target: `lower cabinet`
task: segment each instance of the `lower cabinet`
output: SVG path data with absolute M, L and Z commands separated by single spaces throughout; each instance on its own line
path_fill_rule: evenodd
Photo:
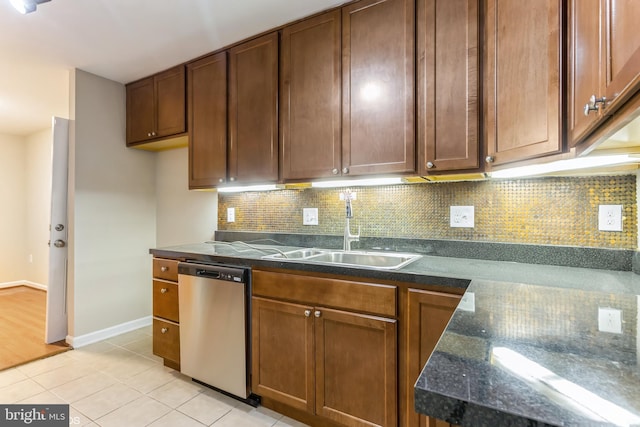
M 178 261 L 169 259 L 153 258 L 153 354 L 163 358 L 165 366 L 180 370 L 180 342 L 179 319 L 178 286 L 178 273 L 177 269 Z
M 446 327 L 461 298 L 460 294 L 456 295 L 409 288 L 407 294 L 407 306 L 406 315 L 408 328 L 407 333 L 407 369 L 409 378 L 407 394 L 413 397 L 413 386 Z M 413 399 L 408 399 L 407 416 L 407 425 L 411 427 L 419 426 L 424 427 L 448 427 L 452 425 L 441 420 L 417 414 L 413 407 Z
M 260 396 L 303 412 L 307 415 L 303 421 L 317 425 L 368 426 L 396 426 L 398 417 L 397 354 L 397 320 L 393 317 L 385 317 L 378 314 L 395 314 L 396 287 L 341 280 L 257 271 L 253 271 L 252 322 L 252 391 Z M 369 308 L 366 299 L 357 294 L 358 290 L 374 297 Z M 382 313 L 376 313 L 377 308 L 382 306 Z M 359 307 L 363 312 L 351 311 Z M 356 292 L 348 295 L 349 290 Z

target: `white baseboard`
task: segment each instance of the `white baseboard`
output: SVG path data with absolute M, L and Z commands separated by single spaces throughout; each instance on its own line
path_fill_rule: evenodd
M 0 289 L 5 288 L 7 288 L 19 286 L 26 286 L 37 289 L 42 290 L 47 290 L 47 286 L 42 284 L 25 280 L 20 280 L 22 281 L 17 281 L 0 283 Z
M 147 316 L 142 318 L 127 322 L 80 336 L 67 336 L 65 341 L 71 346 L 75 348 L 81 347 L 100 341 L 128 332 L 147 326 L 152 325 L 152 316 Z

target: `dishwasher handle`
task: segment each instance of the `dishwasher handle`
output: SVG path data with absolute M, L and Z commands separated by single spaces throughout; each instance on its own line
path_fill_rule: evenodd
M 195 273 L 197 277 L 202 277 L 212 279 L 220 279 L 221 273 L 218 271 L 214 271 L 202 269 L 197 269 Z

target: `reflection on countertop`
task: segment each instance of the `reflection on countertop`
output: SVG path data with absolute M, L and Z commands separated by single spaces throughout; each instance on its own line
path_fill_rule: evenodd
M 416 383 L 415 400 L 417 411 L 455 424 L 479 426 L 548 425 L 576 426 L 595 425 L 640 426 L 640 385 L 638 319 L 639 296 L 624 292 L 597 290 L 597 286 L 587 286 L 590 290 L 474 280 L 467 289 L 467 295 L 473 293 L 476 302 L 473 310 L 458 308 Z M 620 334 L 599 331 L 598 307 L 619 309 L 622 313 L 622 330 Z

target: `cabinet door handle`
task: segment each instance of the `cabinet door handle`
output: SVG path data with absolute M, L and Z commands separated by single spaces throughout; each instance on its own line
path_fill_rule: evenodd
M 339 172 L 340 171 L 336 168 L 334 168 L 333 170 L 332 168 L 332 173 L 333 175 L 337 175 Z
M 348 174 L 349 172 L 349 168 L 345 167 L 342 169 L 342 173 L 344 174 Z
M 168 332 L 168 328 L 164 327 L 162 329 L 161 327 L 161 332 L 162 334 L 166 334 Z
M 311 310 L 308 310 L 308 309 L 304 311 L 304 313 L 305 317 L 309 317 L 311 313 Z
M 165 266 L 163 266 L 160 268 L 161 272 L 167 272 L 169 269 L 169 267 Z
M 153 136 L 152 135 L 150 131 L 147 135 L 149 137 Z
M 493 156 L 487 156 L 485 159 L 486 163 L 493 163 L 495 159 L 494 158 Z
M 314 312 L 314 316 L 317 318 L 319 318 L 321 315 L 321 311 L 318 310 Z
M 233 181 L 234 183 L 235 179 L 234 177 L 230 177 L 229 179 L 232 183 Z
M 219 183 L 223 183 L 224 181 L 224 179 L 223 178 L 219 178 Z
M 434 163 L 429 161 L 429 162 L 426 163 L 426 167 L 429 169 L 435 168 L 433 167 L 435 166 Z
M 161 288 L 161 293 L 164 294 L 168 292 L 168 289 L 166 288 Z

